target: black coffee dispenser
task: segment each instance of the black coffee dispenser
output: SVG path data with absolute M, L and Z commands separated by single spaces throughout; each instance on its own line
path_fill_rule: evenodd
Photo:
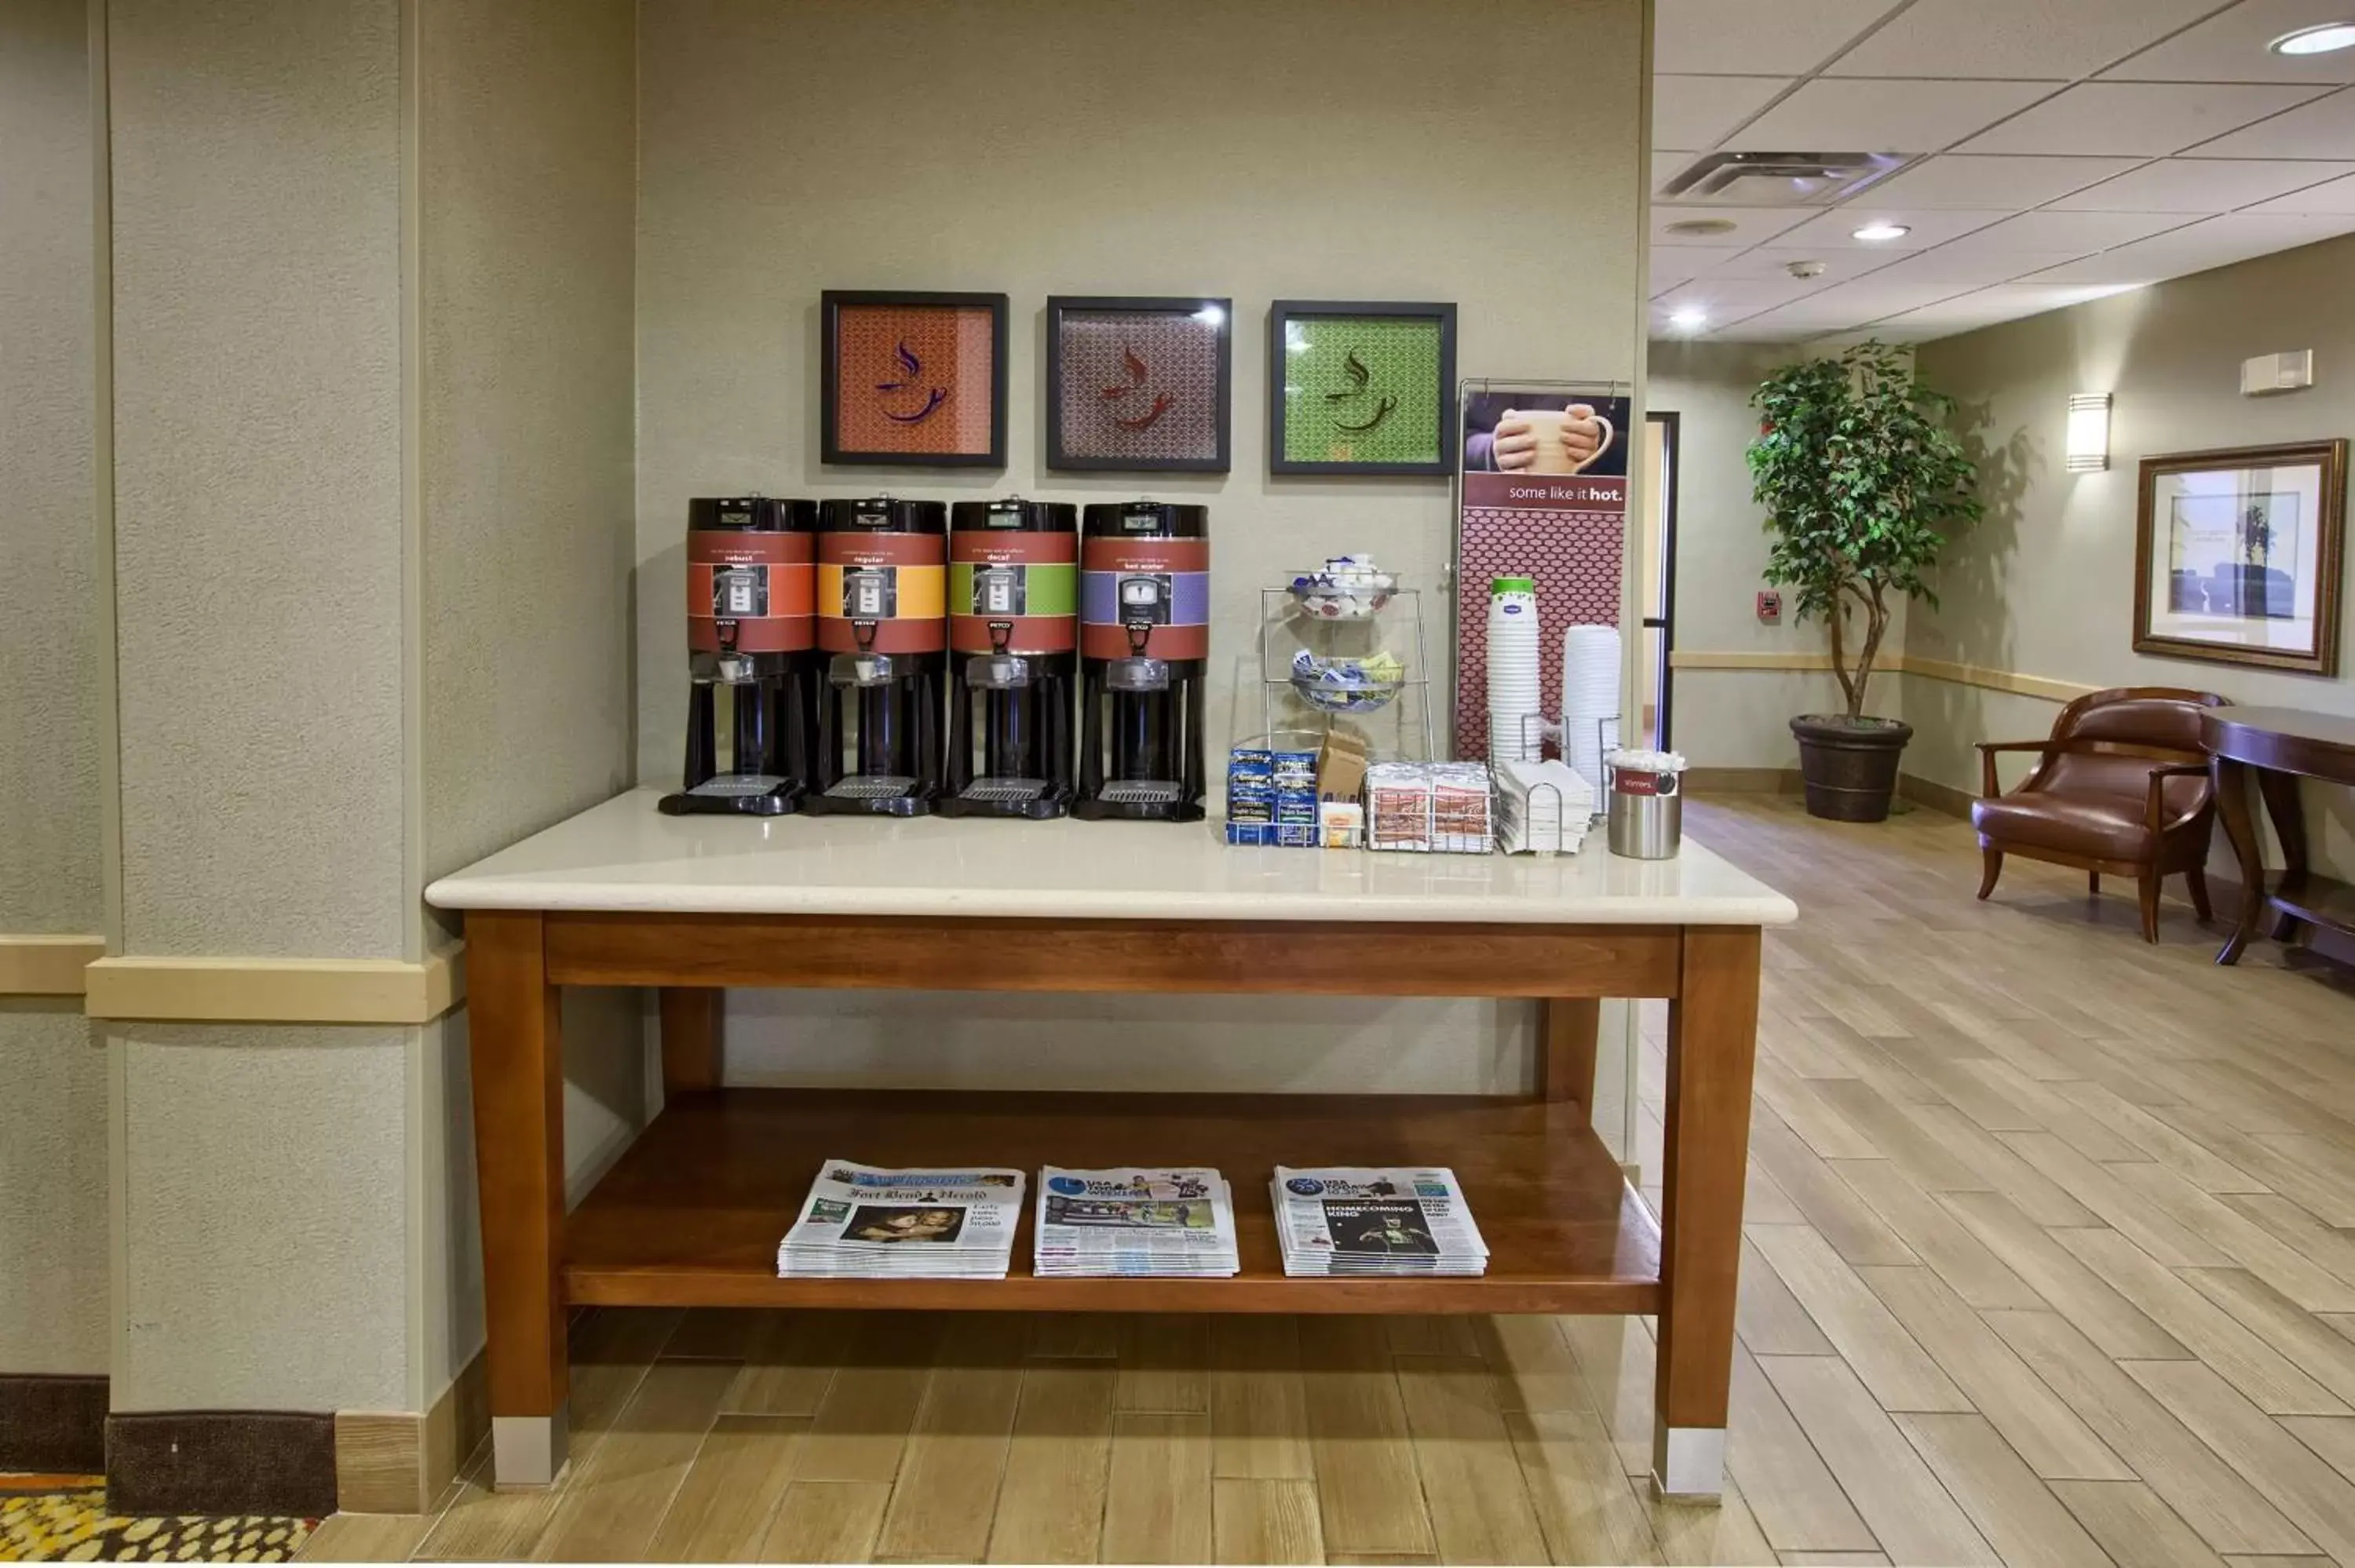
M 690 500 L 687 588 L 691 688 L 682 790 L 659 801 L 663 812 L 774 815 L 794 811 L 808 784 L 815 732 L 813 580 L 818 508 L 814 501 L 752 497 Z
M 930 811 L 942 778 L 943 689 L 947 662 L 943 594 L 946 507 L 938 502 L 885 499 L 822 502 L 816 546 L 816 641 L 826 661 L 818 705 L 819 721 L 812 789 L 802 808 L 810 813 L 913 815 Z
M 1114 818 L 1190 821 L 1204 817 L 1204 686 L 1209 655 L 1208 508 L 1140 501 L 1086 506 L 1082 532 L 1080 640 L 1082 682 L 1079 790 L 1072 814 L 1090 820 Z
M 1076 672 L 1077 509 L 1071 504 L 1015 500 L 957 503 L 952 507 L 948 575 L 949 708 L 945 790 L 934 808 L 943 815 L 1053 818 L 1067 810 L 1073 792 L 1073 716 Z

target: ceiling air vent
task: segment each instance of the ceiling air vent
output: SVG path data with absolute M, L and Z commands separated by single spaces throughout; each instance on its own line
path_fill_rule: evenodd
M 1842 200 L 1872 186 L 1910 161 L 1902 154 L 1843 152 L 1724 152 L 1704 154 L 1663 185 L 1661 198 L 1684 203 L 1716 203 L 1745 207 L 1823 206 Z

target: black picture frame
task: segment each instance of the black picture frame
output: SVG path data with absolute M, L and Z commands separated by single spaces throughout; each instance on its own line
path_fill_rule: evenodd
M 1457 306 L 1453 302 L 1278 300 L 1270 305 L 1268 333 L 1269 472 L 1280 475 L 1409 476 L 1449 477 L 1455 474 L 1456 457 L 1450 429 L 1455 410 Z M 1428 461 L 1325 461 L 1286 458 L 1286 413 L 1287 325 L 1296 319 L 1352 317 L 1397 317 L 1436 321 L 1440 334 L 1438 377 L 1431 390 L 1437 431 L 1434 458 Z
M 970 291 L 829 290 L 821 291 L 821 461 L 827 465 L 1006 468 L 1010 301 L 1006 293 Z M 987 451 L 936 453 L 845 449 L 840 425 L 840 324 L 843 307 L 868 307 L 961 310 L 987 309 L 992 316 L 991 402 Z
M 1047 427 L 1046 467 L 1055 471 L 1126 472 L 1169 471 L 1226 473 L 1231 470 L 1231 424 L 1233 313 L 1231 298 L 1205 296 L 1179 297 L 1073 296 L 1050 295 L 1046 312 Z M 1085 313 L 1161 313 L 1198 318 L 1209 310 L 1218 312 L 1215 386 L 1215 455 L 1199 458 L 1150 458 L 1077 452 L 1069 450 L 1062 415 L 1064 382 L 1064 327 L 1070 316 Z

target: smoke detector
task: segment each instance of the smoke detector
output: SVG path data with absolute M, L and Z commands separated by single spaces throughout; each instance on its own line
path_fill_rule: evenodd
M 1826 206 L 1860 193 L 1905 165 L 1909 160 L 1902 154 L 1849 152 L 1721 152 L 1704 154 L 1665 184 L 1660 192 L 1662 198 L 1686 203 L 1712 203 L 1753 207 Z
M 1822 276 L 1828 269 L 1824 261 L 1814 260 L 1801 260 L 1789 262 L 1785 269 L 1788 275 L 1796 280 L 1811 280 Z

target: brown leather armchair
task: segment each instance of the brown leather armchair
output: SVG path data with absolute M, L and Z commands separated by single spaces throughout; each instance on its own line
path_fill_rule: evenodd
M 2088 871 L 2090 891 L 2098 895 L 2102 873 L 2136 877 L 2144 938 L 2157 942 L 2159 888 L 2165 875 L 2182 874 L 2200 919 L 2211 916 L 2204 871 L 2215 813 L 2215 798 L 2200 730 L 2202 710 L 2229 705 L 2221 695 L 2186 689 L 2140 687 L 2106 689 L 2073 700 L 2061 712 L 2050 737 L 2042 741 L 1981 744 L 1985 795 L 1971 807 L 1986 868 L 1977 896 L 1986 900 L 1998 884 L 2006 853 Z M 2041 758 L 2016 790 L 2001 793 L 1996 755 L 2008 751 L 2037 751 Z

